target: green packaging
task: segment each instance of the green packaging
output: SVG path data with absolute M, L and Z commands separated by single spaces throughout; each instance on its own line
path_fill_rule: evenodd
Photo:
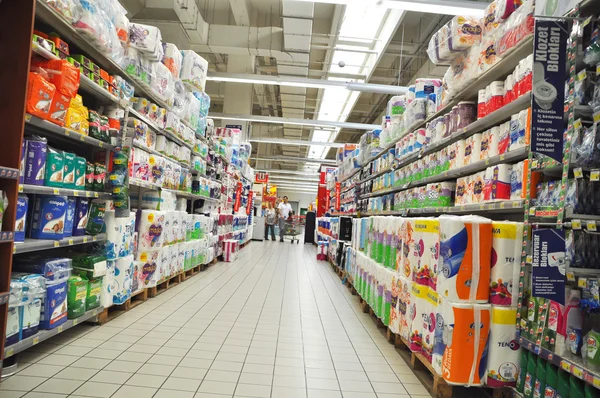
M 76 158 L 75 154 L 67 152 L 63 152 L 64 163 L 63 186 L 64 188 L 73 189 L 75 188 L 75 174 Z
M 589 385 L 590 384 L 585 384 L 585 398 L 600 398 L 600 390 L 599 390 L 593 386 Z
M 592 329 L 585 337 L 583 342 L 584 348 L 582 348 L 582 356 L 585 352 L 585 354 L 583 358 L 585 363 L 589 366 L 596 368 L 600 365 L 600 334 Z
M 67 315 L 68 319 L 73 319 L 82 316 L 86 310 L 86 304 L 87 288 L 88 284 L 86 280 L 78 276 L 72 276 L 68 278 L 67 287 Z
M 520 393 L 523 393 L 524 384 L 527 371 L 527 366 L 529 358 L 529 353 L 526 349 L 522 349 L 521 356 L 521 365 L 517 381 L 516 388 Z
M 557 393 L 557 397 L 564 398 L 569 398 L 570 396 L 570 374 L 564 371 L 560 370 L 558 372 Z
M 79 269 L 90 272 L 86 275 L 87 279 L 104 276 L 106 274 L 107 264 L 107 260 L 106 256 L 101 255 L 89 254 L 72 254 L 73 263 L 73 267 Z
M 569 398 L 585 398 L 585 393 L 584 382 L 571 375 L 570 378 L 570 383 Z
M 548 362 L 546 369 L 546 386 L 542 397 L 557 397 L 558 379 L 558 369 L 559 368 Z
M 539 356 L 537 359 L 536 380 L 534 386 L 533 397 L 544 397 L 544 392 L 546 388 L 546 376 L 547 362 Z
M 92 190 L 101 192 L 104 191 L 106 172 L 106 167 L 103 163 L 97 162 L 96 162 L 94 166 L 94 180 Z
M 86 311 L 96 308 L 100 306 L 100 297 L 102 289 L 103 277 L 99 277 L 97 278 L 93 278 L 88 280 L 86 300 Z
M 536 372 L 537 369 L 535 355 L 531 354 L 528 361 L 527 365 L 527 369 L 524 383 L 523 394 L 525 398 L 532 398 L 533 394 L 535 381 L 537 377 Z
M 85 177 L 85 190 L 92 191 L 93 191 L 94 185 L 94 176 L 95 168 L 94 164 L 90 162 L 86 162 Z
M 44 185 L 46 186 L 59 188 L 63 187 L 64 165 L 64 158 L 63 153 L 58 151 L 54 148 L 48 147 L 47 150 L 46 160 L 45 181 Z
M 88 221 L 86 227 L 86 233 L 90 235 L 96 235 L 102 232 L 104 225 L 105 206 L 105 202 L 100 200 L 94 200 L 90 202 L 90 207 L 88 213 Z
M 86 164 L 86 159 L 82 157 L 77 156 L 75 160 L 75 189 L 81 190 L 85 190 L 86 186 L 86 171 L 87 173 Z

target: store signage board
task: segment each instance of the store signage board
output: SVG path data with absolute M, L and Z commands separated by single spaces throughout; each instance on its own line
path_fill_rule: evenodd
M 562 163 L 563 153 L 564 115 L 564 104 L 567 55 L 566 43 L 569 36 L 567 22 L 555 20 L 538 20 L 535 23 L 534 55 L 533 70 L 532 123 L 531 127 L 532 143 L 532 151 L 548 156 Z
M 565 286 L 566 282 L 565 273 L 565 239 L 564 230 L 552 229 L 535 229 L 532 235 L 532 265 L 533 273 L 532 278 L 533 296 L 550 299 L 564 305 L 565 303 Z
M 336 182 L 335 185 L 335 210 L 338 211 L 340 210 L 341 204 L 341 186 L 340 182 Z

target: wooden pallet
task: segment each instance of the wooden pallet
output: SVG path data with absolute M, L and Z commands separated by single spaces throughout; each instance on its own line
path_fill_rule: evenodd
M 184 272 L 182 272 L 159 281 L 159 283 L 154 287 L 147 288 L 149 298 L 153 298 L 167 290 L 181 283 L 183 279 L 182 276 Z
M 202 271 L 203 271 L 204 265 L 200 264 L 194 267 L 187 270 L 182 274 L 182 280 L 184 281 L 188 279 Z
M 148 299 L 148 289 L 143 289 L 131 295 L 131 297 L 124 303 L 119 305 L 113 305 L 109 308 L 105 308 L 102 312 L 98 314 L 98 323 L 103 324 L 136 307 L 144 302 Z

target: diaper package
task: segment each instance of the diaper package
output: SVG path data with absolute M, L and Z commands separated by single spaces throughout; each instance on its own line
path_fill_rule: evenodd
M 27 195 L 21 194 L 18 196 L 16 210 L 16 216 L 14 238 L 14 242 L 24 242 L 26 234 L 28 209 L 29 203 L 29 199 Z
M 24 183 L 32 185 L 44 185 L 47 153 L 47 143 L 46 138 L 35 136 L 26 139 L 24 145 L 25 156 L 24 163 Z
M 64 233 L 65 219 L 67 207 L 67 197 L 63 196 L 50 196 L 40 195 L 36 197 L 32 212 L 31 237 L 35 239 L 42 239 L 59 240 L 63 239 Z

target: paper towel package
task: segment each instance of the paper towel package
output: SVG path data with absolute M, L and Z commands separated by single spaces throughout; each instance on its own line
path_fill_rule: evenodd
M 433 346 L 432 355 L 431 359 L 432 367 L 437 374 L 440 375 L 442 374 L 442 364 L 444 352 L 446 347 L 446 343 L 444 340 L 444 318 L 442 312 L 445 305 L 445 300 L 442 296 L 438 295 L 438 302 L 436 310 L 435 325 L 434 335 L 433 340 Z
M 142 210 L 140 216 L 138 228 L 138 250 L 158 249 L 158 248 L 162 247 L 164 238 L 164 231 L 165 213 L 160 211 L 150 210 Z
M 518 291 L 520 268 L 523 233 L 523 224 L 518 222 L 498 222 L 494 221 L 492 224 L 492 252 L 491 271 L 490 294 L 489 303 L 501 306 L 516 306 L 518 303 Z
M 425 295 L 425 302 L 424 311 L 421 315 L 422 321 L 422 341 L 421 352 L 431 363 L 435 342 L 436 320 L 436 316 L 438 312 L 439 298 L 438 293 L 433 289 L 428 286 Z
M 485 160 L 491 157 L 498 155 L 499 129 L 499 127 L 494 127 L 482 133 L 482 135 L 480 147 L 479 160 Z
M 488 283 L 490 276 L 492 241 L 492 225 L 491 220 L 477 216 L 452 216 L 444 215 L 439 218 L 440 228 L 440 253 L 438 267 L 439 271 L 438 276 L 437 290 L 440 295 L 454 302 L 470 302 L 487 303 L 489 298 L 489 290 Z
M 465 166 L 464 157 L 466 144 L 465 140 L 460 140 L 450 145 L 449 155 L 450 161 L 450 169 L 454 169 L 459 168 Z
M 491 306 L 487 304 L 455 303 L 445 300 L 440 314 L 442 319 L 437 321 L 444 323 L 444 341 L 446 345 L 443 352 L 441 373 L 443 378 L 448 384 L 455 385 L 477 386 L 483 384 L 485 376 L 485 367 L 488 357 L 487 346 L 490 329 L 490 312 Z
M 491 305 L 491 320 L 489 342 L 489 353 L 487 357 L 486 385 L 494 388 L 515 387 L 519 370 L 520 358 L 520 346 L 516 335 L 517 307 L 500 307 Z
M 464 165 L 469 165 L 476 162 L 480 160 L 480 155 L 482 138 L 482 134 L 476 134 L 467 138 L 465 142 Z
M 471 180 L 470 184 L 472 185 L 472 190 L 471 203 L 483 203 L 485 194 L 485 182 L 486 172 L 482 171 L 471 176 Z
M 133 262 L 134 262 L 133 254 L 113 261 L 114 265 L 113 301 L 113 303 L 118 305 L 123 304 L 131 297 L 132 289 Z

